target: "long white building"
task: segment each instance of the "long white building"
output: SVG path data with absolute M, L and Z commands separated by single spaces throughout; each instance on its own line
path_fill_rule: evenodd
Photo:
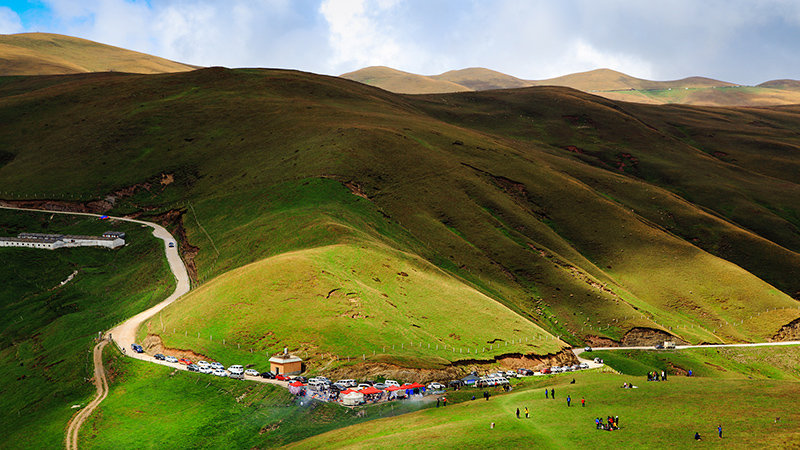
M 0 247 L 20 247 L 46 249 L 51 250 L 61 248 L 92 246 L 115 248 L 125 245 L 125 233 L 109 231 L 100 236 L 88 236 L 34 233 L 21 233 L 16 237 L 0 237 Z

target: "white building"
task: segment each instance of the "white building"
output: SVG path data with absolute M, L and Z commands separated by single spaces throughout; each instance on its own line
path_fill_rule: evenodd
M 125 245 L 125 233 L 109 231 L 100 236 L 61 235 L 57 234 L 27 233 L 21 233 L 16 237 L 0 237 L 0 247 L 19 247 L 49 249 L 90 246 L 97 246 L 109 248 L 116 248 Z

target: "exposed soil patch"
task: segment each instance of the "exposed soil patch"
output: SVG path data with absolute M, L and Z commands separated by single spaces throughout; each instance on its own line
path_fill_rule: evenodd
M 148 334 L 141 345 L 149 355 L 150 354 L 161 353 L 167 355 L 174 356 L 178 358 L 185 358 L 191 361 L 198 361 L 203 360 L 214 361 L 203 355 L 196 353 L 191 350 L 180 349 L 165 347 L 160 336 L 156 334 Z
M 564 149 L 570 152 L 580 154 L 584 154 L 585 152 L 584 150 L 576 146 L 572 145 L 568 145 L 564 147 Z
M 800 318 L 794 320 L 789 323 L 782 326 L 779 331 L 772 336 L 771 341 L 779 341 L 796 340 L 800 339 Z
M 620 346 L 620 343 L 609 338 L 598 336 L 592 335 L 584 336 L 584 340 L 588 346 L 593 347 L 616 347 Z
M 687 342 L 664 331 L 645 327 L 635 327 L 626 333 L 623 337 L 621 342 L 623 346 L 645 346 L 654 345 L 668 341 L 672 341 L 679 345 L 685 345 Z

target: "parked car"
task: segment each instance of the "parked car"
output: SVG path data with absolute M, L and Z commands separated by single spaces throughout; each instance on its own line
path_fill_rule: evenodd
M 655 345 L 655 349 L 664 349 L 664 347 L 663 343 L 660 343 Z
M 200 368 L 196 365 L 194 364 L 190 364 L 187 366 L 187 370 L 193 372 L 199 372 L 200 370 Z
M 165 361 L 171 363 L 177 363 L 179 359 L 173 356 L 165 356 Z
M 244 372 L 244 367 L 241 365 L 233 365 L 229 367 L 226 370 L 232 374 L 242 375 Z
M 210 367 L 211 365 L 209 362 L 202 360 L 196 363 L 197 366 L 201 368 Z
M 433 390 L 440 390 L 445 389 L 445 387 L 442 383 L 436 382 L 431 382 L 427 387 L 428 389 Z
M 593 349 L 589 346 L 588 346 L 584 348 L 584 351 L 589 352 L 593 351 L 591 350 Z
M 541 370 L 540 368 L 540 373 L 543 374 L 550 374 L 551 372 L 551 368 L 542 368 Z
M 133 343 L 131 346 L 132 350 L 137 353 L 144 353 L 143 347 L 137 344 Z
M 242 380 L 244 379 L 244 375 L 243 373 L 233 372 L 234 373 L 229 373 L 228 376 L 229 378 Z
M 174 248 L 175 247 L 175 243 L 173 242 L 169 242 L 168 246 L 171 248 Z
M 372 385 L 367 383 L 361 383 L 357 385 L 356 389 L 358 390 L 365 389 L 369 387 L 372 387 Z
M 579 365 L 581 369 L 589 369 L 589 364 L 585 362 L 581 363 L 579 364 L 581 365 Z
M 373 387 L 380 390 L 384 390 L 388 387 L 386 384 L 379 382 L 378 382 L 374 384 Z
M 227 377 L 228 375 L 228 374 L 225 370 L 221 369 L 216 369 L 213 371 L 213 375 L 223 377 Z
M 571 368 L 572 371 L 577 371 L 581 369 L 580 365 L 578 364 L 574 364 L 576 365 L 572 365 Z
M 215 370 L 210 367 L 206 366 L 207 367 L 201 367 L 197 366 L 199 367 L 199 372 L 205 374 L 212 374 L 214 371 Z
M 162 353 L 158 353 L 154 355 L 154 359 L 159 360 L 163 360 L 165 359 L 165 355 L 161 354 Z
M 554 374 L 561 373 L 562 371 L 560 366 L 554 366 L 550 368 L 550 373 Z
M 180 358 L 178 361 L 179 363 L 187 365 L 187 366 L 192 364 L 193 363 L 189 360 L 185 358 Z
M 303 376 L 294 376 L 290 378 L 295 381 L 299 381 L 303 383 L 308 383 L 309 379 Z M 316 377 L 324 383 L 329 383 L 329 379 L 322 377 Z
M 338 384 L 345 387 L 345 388 L 349 387 L 353 387 L 357 385 L 356 381 L 352 379 L 342 379 L 335 382 Z
M 283 374 L 277 374 L 275 377 L 276 380 L 281 381 L 285 381 L 289 379 L 288 377 Z
M 246 369 L 244 372 L 245 375 L 250 376 L 256 377 L 259 376 L 259 372 L 253 369 Z
M 384 384 L 385 383 L 388 386 L 394 386 L 399 387 L 400 385 L 397 381 L 393 380 L 385 380 Z
M 210 365 L 210 367 L 216 370 L 217 369 L 219 369 L 224 370 L 225 368 L 221 363 L 217 362 L 211 362 Z
M 505 372 L 505 377 L 508 378 L 516 378 L 518 375 L 519 374 L 515 371 L 511 370 Z
M 530 376 L 534 375 L 534 371 L 530 369 L 522 368 L 521 368 L 517 371 L 519 375 L 526 376 Z
M 267 379 L 273 379 L 275 378 L 275 374 L 274 374 L 270 371 L 265 371 L 260 374 L 261 377 Z
M 602 359 L 598 357 L 596 357 L 595 359 L 594 357 L 594 362 L 599 364 L 603 364 L 603 359 Z

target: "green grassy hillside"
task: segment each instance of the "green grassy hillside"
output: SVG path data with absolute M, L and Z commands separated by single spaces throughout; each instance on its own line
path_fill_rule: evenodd
M 98 331 L 103 330 L 163 299 L 174 287 L 161 247 L 147 229 L 134 225 L 57 215 L 0 210 L 0 236 L 15 236 L 19 231 L 82 234 L 99 234 L 110 229 L 126 231 L 128 245 L 117 250 L 90 248 L 62 249 L 53 251 L 17 248 L 1 248 L 0 293 L 0 429 L 6 440 L 3 446 L 11 448 L 56 448 L 62 445 L 66 423 L 77 410 L 70 408 L 76 404 L 85 405 L 94 396 L 95 388 L 87 379 L 93 375 L 91 348 Z M 74 278 L 64 286 L 59 284 L 74 273 Z
M 287 71 L 206 69 L 188 73 L 146 76 L 110 74 L 4 79 L 0 84 L 0 146 L 7 156 L 0 170 L 0 190 L 6 198 L 84 201 L 81 207 L 143 213 L 173 225 L 201 283 L 241 266 L 284 252 L 340 243 L 353 228 L 393 250 L 420 257 L 570 343 L 607 339 L 632 342 L 659 330 L 693 342 L 765 339 L 799 316 L 793 295 L 800 290 L 800 243 L 796 152 L 798 115 L 793 109 L 743 110 L 684 107 L 658 108 L 614 102 L 560 87 L 424 96 L 401 96 L 340 79 Z M 739 165 L 718 155 L 706 141 L 730 142 L 729 154 L 748 154 L 754 161 L 769 161 L 774 141 L 785 147 L 780 164 Z
M 509 394 L 498 394 L 485 401 L 478 395 L 479 400 L 469 401 L 471 392 L 465 391 L 448 397 L 453 399 L 446 408 L 433 408 L 391 419 L 380 419 L 318 435 L 289 446 L 293 448 L 390 448 L 414 446 L 429 448 L 527 446 L 533 442 L 547 448 L 568 448 L 586 446 L 601 448 L 645 448 L 687 446 L 706 448 L 748 448 L 752 447 L 783 448 L 798 445 L 800 435 L 795 425 L 800 415 L 793 405 L 797 398 L 797 383 L 793 381 L 755 380 L 730 380 L 693 377 L 674 377 L 667 382 L 648 382 L 628 376 L 593 372 L 575 374 L 576 385 L 569 384 L 572 375 L 527 379 Z M 612 432 L 596 430 L 594 419 L 600 416 L 605 422 L 608 415 L 619 416 L 620 429 Z M 531 414 L 529 419 L 515 417 L 515 409 L 528 407 Z M 555 388 L 556 400 L 544 398 L 544 388 Z M 638 385 L 638 389 L 620 389 L 625 381 Z M 723 426 L 723 440 L 716 436 L 718 424 Z M 701 434 L 702 441 L 694 442 L 695 431 Z M 566 395 L 572 397 L 572 407 L 566 405 Z M 580 398 L 586 398 L 586 407 L 580 407 Z

